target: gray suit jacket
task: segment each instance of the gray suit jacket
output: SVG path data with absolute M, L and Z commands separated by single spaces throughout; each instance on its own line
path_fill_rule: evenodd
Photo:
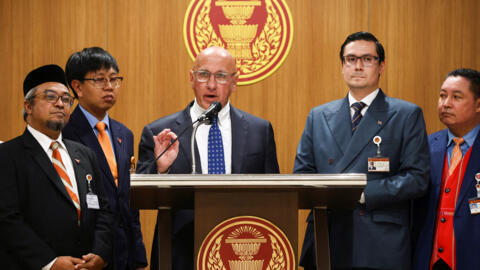
M 429 157 L 427 138 L 422 111 L 418 106 L 404 101 L 388 97 L 380 90 L 361 121 L 356 131 L 352 136 L 351 121 L 348 98 L 334 101 L 314 108 L 309 114 L 304 132 L 298 145 L 294 168 L 294 173 L 367 173 L 367 184 L 364 190 L 366 203 L 357 207 L 354 211 L 330 211 L 329 218 L 332 263 L 334 267 L 366 267 L 380 269 L 411 269 L 411 225 L 410 210 L 411 200 L 422 196 L 428 189 Z M 377 135 L 382 138 L 381 147 L 382 156 L 390 158 L 390 172 L 382 173 L 368 173 L 367 158 L 376 156 L 377 147 L 372 140 Z M 313 248 L 313 235 L 306 235 L 305 245 L 302 254 Z

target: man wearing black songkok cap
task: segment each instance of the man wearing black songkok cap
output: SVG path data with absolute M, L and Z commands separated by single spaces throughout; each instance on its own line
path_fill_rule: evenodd
M 0 169 L 2 176 L 0 183 L 0 261 L 3 269 L 102 269 L 111 257 L 111 235 L 110 228 L 112 219 L 107 200 L 104 196 L 102 181 L 95 154 L 85 146 L 62 138 L 61 130 L 68 122 L 73 99 L 68 90 L 64 72 L 58 65 L 46 65 L 33 70 L 26 76 L 23 89 L 24 98 L 23 116 L 27 126 L 23 134 L 0 145 Z

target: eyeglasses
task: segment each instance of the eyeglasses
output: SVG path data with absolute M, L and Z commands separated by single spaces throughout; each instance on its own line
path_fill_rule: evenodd
M 120 87 L 122 80 L 123 82 L 123 77 L 113 77 L 109 79 L 104 77 L 100 78 L 83 78 L 83 80 L 88 80 L 93 81 L 94 86 L 98 88 L 103 88 L 107 86 L 108 82 L 110 82 L 110 83 L 113 88 L 117 88 Z
M 358 59 L 362 59 L 361 60 L 364 66 L 368 67 L 373 65 L 378 59 L 380 58 L 372 55 L 354 56 L 356 55 L 346 55 L 348 56 L 343 56 L 344 62 L 348 65 L 355 65 Z
M 46 90 L 43 94 L 46 101 L 51 104 L 56 104 L 58 101 L 60 99 L 64 105 L 69 107 L 73 105 L 74 98 L 68 94 L 63 95 L 59 95 L 54 92 L 50 90 Z M 39 96 L 40 94 L 32 96 L 32 97 Z
M 215 80 L 218 84 L 226 84 L 232 76 L 236 74 L 236 72 L 230 74 L 222 72 L 212 73 L 208 71 L 204 70 L 200 70 L 196 71 L 192 71 L 194 72 L 196 76 L 196 80 L 203 83 L 208 81 L 212 75 L 214 76 Z

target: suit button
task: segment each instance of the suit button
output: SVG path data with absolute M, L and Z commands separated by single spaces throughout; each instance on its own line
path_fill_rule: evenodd
M 442 253 L 444 249 L 440 247 L 439 249 L 438 247 L 438 252 Z
M 445 193 L 449 193 L 450 192 L 450 188 L 446 188 L 445 191 Z
M 439 220 L 443 223 L 447 222 L 445 221 L 447 220 L 443 217 Z

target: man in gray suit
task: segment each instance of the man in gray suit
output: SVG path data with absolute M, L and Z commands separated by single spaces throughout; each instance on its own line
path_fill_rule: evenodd
M 383 47 L 373 34 L 366 32 L 357 32 L 347 37 L 340 50 L 340 58 L 342 62 L 342 73 L 349 90 L 347 97 L 313 108 L 309 114 L 304 132 L 298 145 L 294 168 L 294 173 L 367 173 L 367 184 L 354 211 L 333 210 L 328 213 L 331 264 L 333 269 L 399 269 L 406 270 L 411 268 L 411 254 L 412 238 L 410 222 L 410 207 L 412 199 L 422 196 L 428 188 L 429 156 L 425 125 L 421 109 L 413 104 L 386 96 L 378 86 L 380 77 L 385 68 L 385 55 Z M 313 229 L 313 219 L 310 214 L 300 264 L 307 270 L 316 269 Z

